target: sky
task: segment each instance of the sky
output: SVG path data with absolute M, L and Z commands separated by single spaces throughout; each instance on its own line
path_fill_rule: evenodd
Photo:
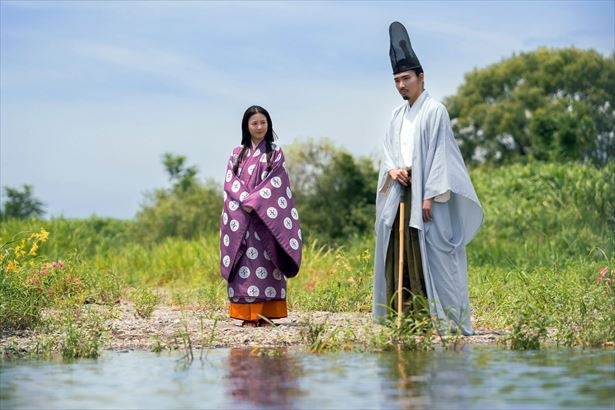
M 246 108 L 255 103 L 268 109 L 281 146 L 311 139 L 327 138 L 357 156 L 377 156 L 392 109 L 402 102 L 393 84 L 389 56 L 388 26 L 393 20 L 404 23 L 426 74 L 426 88 L 437 100 L 456 93 L 467 73 L 541 46 L 591 48 L 607 56 L 615 51 L 615 1 L 433 1 L 427 2 L 371 1 L 206 1 L 68 1 L 0 1 L 0 186 L 33 185 L 34 195 L 46 203 L 46 217 L 86 218 L 93 215 L 129 219 L 140 210 L 147 192 L 170 186 L 161 161 L 165 152 L 186 156 L 188 165 L 197 165 L 200 178 L 222 183 L 228 156 L 241 139 L 241 118 Z

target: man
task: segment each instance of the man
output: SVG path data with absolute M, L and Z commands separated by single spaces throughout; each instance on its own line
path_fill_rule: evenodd
M 403 291 L 401 297 L 407 309 L 412 307 L 413 296 L 427 296 L 431 317 L 437 317 L 439 332 L 460 332 L 465 335 L 473 334 L 470 317 L 465 247 L 475 235 L 482 221 L 483 212 L 453 135 L 447 110 L 441 103 L 432 98 L 424 88 L 424 74 L 420 63 L 412 48 L 407 32 L 402 24 L 395 22 L 390 25 L 390 56 L 396 88 L 405 102 L 394 110 L 385 138 L 377 191 L 376 210 L 376 239 L 373 315 L 375 321 L 382 321 L 391 310 L 395 311 L 396 302 L 391 303 L 397 296 L 399 244 L 398 234 L 400 201 L 405 203 L 406 216 L 402 222 L 405 230 Z

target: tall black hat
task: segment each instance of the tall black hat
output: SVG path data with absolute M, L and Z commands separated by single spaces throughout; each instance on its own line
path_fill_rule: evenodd
M 397 74 L 401 72 L 408 71 L 417 68 L 421 68 L 421 65 L 417 57 L 412 48 L 408 34 L 404 26 L 398 22 L 392 22 L 389 28 L 390 42 L 390 51 L 389 51 L 393 73 L 393 74 Z

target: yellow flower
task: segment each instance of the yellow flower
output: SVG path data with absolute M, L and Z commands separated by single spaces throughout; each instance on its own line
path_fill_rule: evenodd
M 41 229 L 40 233 L 38 235 L 40 241 L 46 241 L 49 235 L 49 231 L 48 233 L 45 229 Z
M 15 248 L 15 255 L 17 258 L 21 257 L 25 255 L 25 251 L 23 249 L 23 245 L 17 245 Z
M 13 260 L 10 260 L 7 266 L 7 271 L 9 272 L 13 272 L 17 271 L 18 266 L 18 262 L 17 262 Z
M 39 248 L 37 243 L 35 242 L 32 246 L 29 252 L 29 255 L 34 256 L 35 256 L 38 249 Z

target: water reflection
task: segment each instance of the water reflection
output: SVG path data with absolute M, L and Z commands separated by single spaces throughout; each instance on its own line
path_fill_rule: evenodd
M 300 363 L 296 357 L 289 355 L 286 349 L 255 349 L 233 348 L 229 351 L 228 373 L 226 377 L 230 395 L 236 400 L 259 407 L 268 406 L 283 408 L 290 408 L 292 403 L 299 397 L 305 394 L 299 386 L 299 378 L 302 374 Z
M 25 409 L 42 408 L 116 409 L 205 408 L 248 409 L 279 408 L 318 409 L 341 408 L 435 409 L 566 409 L 573 408 L 614 410 L 615 406 L 615 352 L 607 350 L 554 350 L 518 352 L 485 347 L 466 346 L 461 351 L 393 352 L 374 354 L 343 352 L 314 355 L 285 350 L 213 349 L 201 360 L 195 360 L 186 366 L 177 366 L 183 360 L 177 351 L 158 355 L 147 352 L 116 353 L 107 351 L 97 360 L 78 360 L 68 363 L 20 360 L 0 362 L 0 408 Z
M 510 409 L 533 408 L 615 408 L 615 356 L 612 351 L 549 350 L 520 352 L 492 349 L 474 349 L 469 345 L 458 351 L 400 352 L 380 355 L 380 363 L 384 374 L 380 377 L 387 402 L 399 408 L 410 409 L 444 408 L 449 409 L 480 409 L 495 408 Z
M 459 351 L 426 352 L 406 351 L 398 351 L 394 353 L 380 356 L 380 364 L 386 375 L 383 379 L 384 389 L 388 401 L 403 409 L 427 409 L 437 407 L 445 401 L 447 409 L 464 409 L 472 407 L 469 399 L 469 395 L 472 372 L 472 363 L 469 357 L 469 352 L 463 350 Z

